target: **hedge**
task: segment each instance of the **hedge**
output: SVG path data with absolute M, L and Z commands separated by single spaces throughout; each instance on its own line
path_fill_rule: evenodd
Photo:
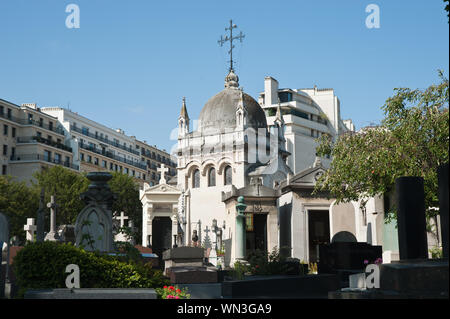
M 162 275 L 161 271 L 152 269 L 150 265 L 133 262 L 124 262 L 115 257 L 93 252 L 88 252 L 69 243 L 65 244 L 47 241 L 36 243 L 27 243 L 23 249 L 19 251 L 12 264 L 19 288 L 18 297 L 23 297 L 24 292 L 29 289 L 44 289 L 65 288 L 65 279 L 69 274 L 64 272 L 68 264 L 77 264 L 80 269 L 80 288 L 157 288 L 168 284 L 168 279 Z

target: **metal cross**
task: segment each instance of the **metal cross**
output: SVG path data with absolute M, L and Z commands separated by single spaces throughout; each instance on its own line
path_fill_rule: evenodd
M 233 37 L 233 29 L 237 28 L 237 25 L 232 23 L 232 20 L 230 20 L 230 26 L 227 28 L 225 28 L 225 31 L 230 31 L 230 35 L 225 36 L 225 38 L 221 37 L 218 41 L 219 45 L 222 47 L 225 42 L 229 41 L 230 43 L 230 49 L 228 52 L 230 55 L 230 67 L 229 71 L 233 71 L 233 48 L 236 48 L 233 44 L 233 40 L 237 40 L 238 39 L 242 44 L 242 40 L 245 36 L 242 32 L 241 30 L 238 36 Z

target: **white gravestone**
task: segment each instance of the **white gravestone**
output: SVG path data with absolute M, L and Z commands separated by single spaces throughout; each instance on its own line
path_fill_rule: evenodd
M 26 240 L 29 241 L 34 241 L 34 235 L 37 229 L 37 227 L 35 224 L 35 219 L 33 218 L 29 218 L 27 219 L 27 223 L 28 224 L 24 225 L 24 229 L 26 232 Z

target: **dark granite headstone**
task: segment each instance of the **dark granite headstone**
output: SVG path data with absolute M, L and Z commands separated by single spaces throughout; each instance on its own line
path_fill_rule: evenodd
M 419 177 L 406 176 L 397 178 L 395 182 L 395 192 L 397 213 L 399 252 L 400 260 L 427 258 L 428 254 L 427 247 L 426 220 L 425 213 L 425 208 L 424 189 L 423 178 Z
M 369 244 L 360 242 L 335 242 L 330 244 L 324 244 L 319 246 L 319 254 L 318 273 L 336 273 L 340 270 L 363 270 L 365 267 L 364 262 L 366 259 L 369 263 L 373 263 L 378 258 L 382 258 L 382 246 L 373 246 Z
M 449 216 L 449 163 L 446 163 L 438 168 L 438 174 L 439 196 L 439 206 L 441 226 L 441 232 L 443 252 L 443 257 L 448 259 L 449 248 L 448 244 L 449 228 L 448 220 Z

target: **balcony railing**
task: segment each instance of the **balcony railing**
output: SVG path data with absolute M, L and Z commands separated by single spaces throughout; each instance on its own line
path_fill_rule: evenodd
M 72 152 L 72 148 L 61 143 L 38 136 L 33 136 L 29 137 L 19 137 L 17 138 L 17 142 L 18 144 L 27 143 L 39 143 L 47 145 L 61 149 L 65 151 Z
M 116 142 L 110 140 L 98 135 L 93 134 L 87 131 L 85 131 L 79 128 L 72 125 L 69 127 L 74 131 L 80 133 L 84 135 L 98 140 L 102 142 L 121 149 L 134 154 L 136 155 L 140 155 L 140 153 L 132 148 L 133 147 L 126 147 Z
M 8 116 L 8 115 L 4 113 L 0 113 L 0 117 L 7 119 L 21 125 L 31 125 L 43 128 L 50 131 L 54 132 L 58 134 L 64 135 L 64 131 L 62 127 L 58 126 L 57 127 L 53 126 L 51 126 L 42 122 L 31 119 L 26 119 L 18 118 L 12 115 Z
M 40 154 L 23 154 L 17 155 L 17 154 L 10 157 L 10 161 L 42 161 L 55 164 L 64 166 L 75 170 L 79 170 L 79 166 L 72 163 Z
M 79 146 L 83 149 L 102 155 L 121 162 L 134 166 L 141 169 L 146 170 L 147 166 L 138 162 L 130 160 L 127 159 L 116 155 L 108 151 L 104 151 L 92 146 L 84 144 L 85 143 L 79 143 Z

